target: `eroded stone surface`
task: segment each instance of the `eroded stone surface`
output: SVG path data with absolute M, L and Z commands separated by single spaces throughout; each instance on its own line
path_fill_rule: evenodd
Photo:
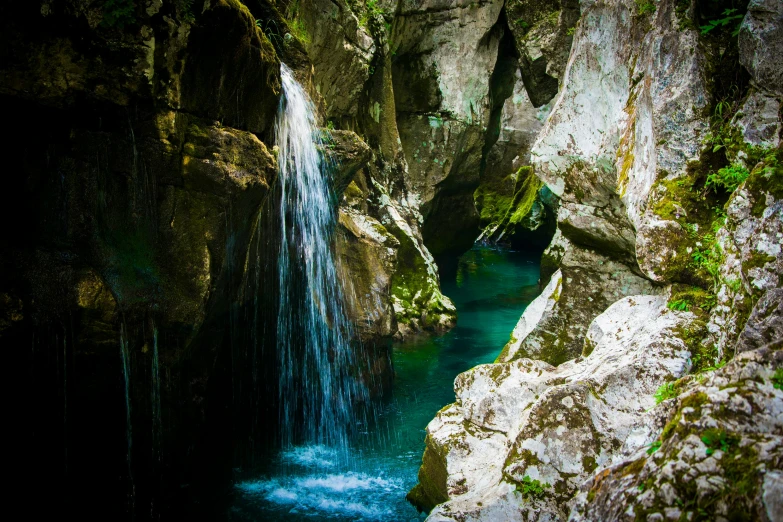
M 621 299 L 593 321 L 584 344 L 590 355 L 553 367 L 541 361 L 521 359 L 512 362 L 479 366 L 458 376 L 455 382 L 457 401 L 440 412 L 427 428 L 427 451 L 440 457 L 425 461 L 420 471 L 420 486 L 410 494 L 424 505 L 442 495 L 450 500 L 431 511 L 430 520 L 491 520 L 501 512 L 507 520 L 557 520 L 567 517 L 567 503 L 578 487 L 597 467 L 611 462 L 625 443 L 640 444 L 640 436 L 631 437 L 633 427 L 655 403 L 652 396 L 660 383 L 681 377 L 689 368 L 689 351 L 674 332 L 695 320 L 691 313 L 673 312 L 665 308 L 666 298 L 658 296 L 634 296 Z M 525 476 L 551 484 L 540 497 L 527 499 L 519 492 Z M 437 488 L 436 477 L 445 477 L 444 488 Z M 555 276 L 550 284 L 557 286 L 559 278 Z

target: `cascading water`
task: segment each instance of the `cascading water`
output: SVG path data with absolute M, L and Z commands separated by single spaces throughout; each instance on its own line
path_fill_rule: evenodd
M 347 450 L 349 430 L 354 426 L 354 407 L 356 402 L 366 400 L 367 390 L 351 372 L 354 361 L 350 340 L 350 325 L 345 315 L 340 283 L 332 252 L 332 240 L 336 210 L 330 183 L 330 167 L 319 151 L 325 143 L 316 124 L 315 107 L 288 67 L 283 64 L 281 68 L 283 92 L 276 125 L 280 189 L 281 193 L 280 214 L 282 239 L 279 254 L 279 318 L 277 327 L 282 439 L 285 448 L 299 441 L 340 450 L 344 455 Z

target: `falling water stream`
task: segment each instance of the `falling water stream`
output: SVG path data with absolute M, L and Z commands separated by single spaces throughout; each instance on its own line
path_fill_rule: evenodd
M 278 164 L 281 198 L 280 209 L 282 238 L 279 255 L 280 314 L 277 328 L 282 439 L 284 448 L 290 448 L 295 440 L 321 445 L 343 453 L 347 450 L 349 430 L 354 426 L 353 407 L 357 400 L 366 400 L 366 390 L 349 371 L 354 363 L 349 322 L 346 317 L 332 249 L 332 235 L 335 219 L 335 207 L 330 185 L 330 168 L 317 149 L 323 143 L 316 122 L 315 107 L 304 90 L 296 81 L 288 68 L 282 64 L 283 95 L 276 124 L 276 138 L 279 149 Z
M 423 447 L 425 425 L 441 407 L 453 401 L 453 377 L 473 366 L 493 361 L 525 307 L 537 295 L 539 270 L 537 256 L 478 246 L 460 258 L 456 276 L 443 281 L 443 291 L 454 300 L 460 314 L 457 327 L 444 336 L 414 339 L 394 347 L 395 381 L 391 399 L 375 405 L 373 422 L 357 417 L 354 405 L 368 400 L 368 392 L 350 369 L 356 364 L 350 326 L 345 314 L 331 244 L 335 215 L 329 166 L 319 153 L 322 137 L 317 128 L 314 106 L 285 64 L 282 68 L 283 93 L 276 126 L 281 197 L 280 207 L 282 240 L 279 255 L 280 316 L 277 322 L 281 449 L 265 469 L 238 482 L 229 518 L 236 521 L 299 520 L 416 520 L 423 518 L 405 499 L 406 492 L 414 485 Z

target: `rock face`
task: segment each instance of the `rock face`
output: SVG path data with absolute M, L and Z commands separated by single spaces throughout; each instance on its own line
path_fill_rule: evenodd
M 430 511 L 430 520 L 516 520 L 735 519 L 741 513 L 759 521 L 780 519 L 780 372 L 781 222 L 780 82 L 771 81 L 779 71 L 780 2 L 750 2 L 736 38 L 733 27 L 702 32 L 695 29 L 722 14 L 699 2 L 580 2 L 570 53 L 562 76 L 556 65 L 538 80 L 542 94 L 561 77 L 560 89 L 529 153 L 534 172 L 558 198 L 557 230 L 541 261 L 542 294 L 527 308 L 495 364 L 476 367 L 456 379 L 457 402 L 440 411 L 428 427 L 419 483 L 408 495 L 415 504 Z M 535 30 L 543 24 L 561 28 L 568 5 L 541 5 L 525 34 L 513 23 L 513 2 L 507 12 L 521 55 L 540 44 L 532 61 L 557 64 L 551 41 L 537 37 Z M 522 79 L 534 105 L 529 74 L 522 55 Z
M 697 517 L 710 520 L 735 519 L 774 521 L 783 517 L 781 472 L 783 468 L 783 395 L 780 382 L 783 352 L 763 348 L 743 353 L 725 367 L 680 395 L 674 405 L 662 404 L 657 409 L 673 408 L 674 412 L 650 451 L 642 447 L 627 458 L 607 468 L 585 483 L 576 499 L 570 521 L 623 520 L 629 515 L 657 520 Z
M 553 0 L 542 2 L 537 2 L 526 0 L 511 0 L 507 6 L 509 25 L 513 32 L 520 59 L 522 77 L 534 106 L 539 107 L 548 103 L 557 93 L 564 74 L 573 38 L 573 30 L 580 16 L 579 2 L 574 0 Z
M 483 230 L 481 239 L 524 247 L 534 246 L 545 247 L 551 239 L 556 225 L 556 200 L 548 189 L 535 175 L 530 166 L 530 149 L 549 111 L 549 104 L 539 108 L 534 108 L 524 85 L 516 59 L 513 63 L 514 84 L 512 94 L 506 99 L 500 111 L 496 141 L 491 146 L 486 155 L 480 183 L 474 195 L 476 206 L 479 211 Z
M 472 195 L 478 185 L 485 131 L 490 117 L 490 78 L 496 66 L 503 28 L 498 22 L 503 6 L 503 1 L 494 0 L 471 2 L 456 0 L 442 5 L 436 2 L 401 2 L 394 23 L 392 37 L 394 91 L 400 137 L 409 169 L 407 177 L 412 189 L 420 199 L 425 243 L 435 255 L 466 250 L 478 234 L 478 216 L 474 207 Z
M 495 520 L 499 517 L 522 520 L 554 520 L 567 518 L 566 503 L 597 467 L 610 463 L 622 446 L 639 438 L 631 429 L 654 404 L 653 394 L 661 382 L 681 377 L 688 369 L 688 347 L 675 334 L 676 330 L 689 327 L 695 315 L 666 310 L 666 297 L 634 296 L 619 300 L 591 323 L 584 345 L 586 356 L 554 367 L 542 361 L 519 359 L 512 362 L 479 366 L 460 375 L 455 382 L 457 402 L 441 411 L 427 428 L 427 446 L 420 475 L 420 484 L 409 496 L 424 508 L 446 501 L 431 512 L 430 520 Z M 533 495 L 525 489 L 526 479 L 549 484 L 541 495 Z M 560 277 L 553 277 L 552 282 L 557 285 Z

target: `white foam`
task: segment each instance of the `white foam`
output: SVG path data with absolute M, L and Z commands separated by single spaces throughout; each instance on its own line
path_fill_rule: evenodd
M 342 517 L 359 518 L 366 520 L 385 520 L 394 515 L 392 505 L 394 501 L 383 493 L 392 493 L 395 498 L 404 494 L 405 486 L 402 481 L 380 476 L 372 476 L 362 473 L 349 472 L 336 474 L 319 474 L 283 477 L 240 483 L 236 487 L 248 497 L 263 500 L 293 513 L 322 518 Z

